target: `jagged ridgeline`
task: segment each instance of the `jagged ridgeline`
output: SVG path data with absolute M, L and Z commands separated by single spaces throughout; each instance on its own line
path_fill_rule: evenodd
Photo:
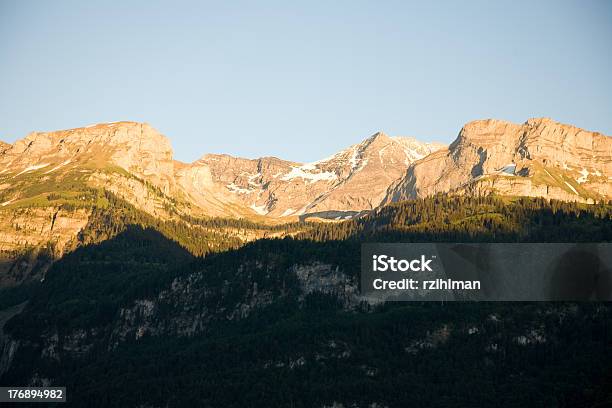
M 204 215 L 290 221 L 298 217 L 348 218 L 362 211 L 376 208 L 381 204 L 451 192 L 470 195 L 496 193 L 501 195 L 541 197 L 588 203 L 609 200 L 612 196 L 611 184 L 612 170 L 612 137 L 540 117 L 518 124 L 497 120 L 477 120 L 466 124 L 451 145 L 422 142 L 410 137 L 391 137 L 381 132 L 323 159 L 308 163 L 299 163 L 272 157 L 248 159 L 221 154 L 207 154 L 193 163 L 184 163 L 174 160 L 170 140 L 147 124 L 128 122 L 109 123 L 53 132 L 34 132 L 13 144 L 0 144 L 0 206 L 11 207 L 39 203 L 46 198 L 45 193 L 73 191 L 65 188 L 75 182 L 112 191 L 140 209 L 158 217 L 167 217 L 173 211 L 194 216 Z M 65 199 L 80 199 L 66 194 Z
M 607 304 L 424 304 L 368 305 L 358 297 L 359 252 L 362 241 L 587 241 L 600 242 L 612 239 L 611 205 L 591 205 L 534 199 L 513 199 L 490 197 L 452 197 L 441 195 L 389 205 L 363 218 L 330 224 L 322 223 L 303 224 L 282 239 L 261 239 L 200 257 L 191 254 L 189 240 L 204 239 L 163 223 L 152 223 L 129 207 L 115 202 L 113 215 L 101 211 L 97 222 L 115 225 L 102 235 L 81 238 L 91 244 L 80 247 L 53 264 L 44 281 L 28 294 L 28 301 L 16 300 L 4 307 L 0 384 L 61 384 L 69 386 L 72 406 L 219 406 L 230 407 L 257 406 L 424 406 L 591 406 L 610 398 L 612 363 L 612 310 Z

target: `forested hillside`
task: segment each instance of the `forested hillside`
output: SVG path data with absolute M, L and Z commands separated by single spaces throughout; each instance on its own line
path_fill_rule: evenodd
M 543 406 L 586 407 L 609 401 L 612 376 L 612 309 L 606 304 L 545 303 L 529 304 L 480 303 L 367 305 L 358 293 L 360 246 L 363 241 L 538 242 L 599 242 L 612 240 L 612 213 L 610 205 L 581 205 L 534 199 L 473 198 L 439 196 L 389 205 L 363 218 L 339 223 L 294 225 L 286 227 L 299 232 L 294 238 L 258 240 L 239 247 L 207 224 L 197 234 L 174 223 L 156 223 L 117 201 L 112 214 L 101 210 L 81 239 L 92 244 L 80 247 L 54 264 L 44 281 L 2 306 L 7 307 L 27 300 L 24 311 L 5 324 L 0 384 L 52 384 L 69 386 L 69 406 L 286 406 L 291 407 L 334 406 L 404 407 L 459 406 Z M 232 227 L 254 227 L 236 222 Z M 225 220 L 209 221 L 225 226 Z M 224 243 L 215 248 L 210 241 Z
M 427 242 L 437 241 L 458 242 L 467 241 L 510 242 L 577 242 L 581 241 L 600 242 L 612 239 L 612 204 L 606 203 L 588 205 L 536 198 L 512 198 L 491 196 L 450 196 L 440 194 L 430 198 L 409 200 L 382 207 L 362 218 L 335 224 L 323 224 L 297 237 L 320 241 L 352 239 L 406 242 L 416 241 Z

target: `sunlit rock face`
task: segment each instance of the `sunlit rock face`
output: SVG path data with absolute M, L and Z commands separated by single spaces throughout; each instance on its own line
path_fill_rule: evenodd
M 0 165 L 7 171 L 20 171 L 27 172 L 44 168 L 47 174 L 65 167 L 79 166 L 98 168 L 110 165 L 115 165 L 138 176 L 149 178 L 161 184 L 167 183 L 171 180 L 173 171 L 172 149 L 169 140 L 147 124 L 131 122 L 118 122 L 53 132 L 34 132 L 7 148 L 0 147 Z
M 390 137 L 382 133 L 378 133 L 363 141 L 320 161 L 305 164 L 286 161 L 272 157 L 251 160 L 222 155 L 208 155 L 179 172 L 179 183 L 198 201 L 205 201 L 207 197 L 215 197 L 223 202 L 240 204 L 257 214 L 275 217 L 284 217 L 334 212 L 339 214 L 371 209 L 380 204 L 389 185 L 401 177 L 411 163 L 444 146 L 436 143 L 423 143 L 411 138 Z
M 463 127 L 455 141 L 446 149 L 440 150 L 410 166 L 404 178 L 389 189 L 385 202 L 397 201 L 409 198 L 428 196 L 440 192 L 452 192 L 478 194 L 498 193 L 503 195 L 544 197 L 569 201 L 588 202 L 611 199 L 612 195 L 612 138 L 599 133 L 587 131 L 573 126 L 561 124 L 547 118 L 530 119 L 521 125 L 499 120 L 481 120 L 468 123 Z

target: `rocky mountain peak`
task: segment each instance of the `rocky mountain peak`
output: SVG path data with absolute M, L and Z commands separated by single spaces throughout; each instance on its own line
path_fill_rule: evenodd
M 370 143 L 376 141 L 383 142 L 383 143 L 387 141 L 390 137 L 386 133 L 382 131 L 378 131 L 368 138 L 364 140 L 364 142 L 368 142 Z
M 399 200 L 412 197 L 425 196 L 441 192 L 455 191 L 476 194 L 495 192 L 501 194 L 519 196 L 539 196 L 570 201 L 588 202 L 612 198 L 612 185 L 610 176 L 612 172 L 612 138 L 569 125 L 562 124 L 548 118 L 534 118 L 520 124 L 491 119 L 469 122 L 461 130 L 458 137 L 449 147 L 411 166 L 403 180 L 391 189 L 386 201 Z
M 541 125 L 544 126 L 552 126 L 550 125 L 560 126 L 558 125 L 564 126 L 560 123 L 548 117 L 535 117 L 533 118 L 529 118 L 525 123 L 525 124 L 530 126 L 531 127 L 536 127 Z M 564 125 L 565 126 L 571 126 L 569 125 Z
M 373 208 L 380 203 L 389 184 L 403 175 L 409 164 L 443 146 L 424 143 L 409 138 L 393 138 L 382 132 L 377 133 L 329 157 L 310 163 L 297 163 L 270 157 L 255 159 L 236 158 L 228 155 L 206 155 L 198 161 L 180 171 L 178 181 L 192 199 L 215 212 L 220 208 L 219 203 L 228 203 L 234 209 L 240 207 L 249 209 L 255 214 L 276 217 L 284 217 L 309 214 L 326 217 L 346 217 L 359 211 Z
M 65 130 L 46 132 L 33 132 L 0 153 L 0 167 L 6 173 L 20 175 L 40 171 L 44 174 L 61 173 L 77 168 L 82 172 L 93 172 L 108 169 L 117 166 L 166 190 L 172 183 L 174 169 L 172 148 L 168 139 L 146 123 L 126 122 L 115 122 Z
M 169 140 L 146 123 L 126 122 L 97 124 L 85 127 L 49 132 L 32 132 L 24 138 L 14 143 L 9 154 L 14 155 L 27 153 L 30 158 L 34 157 L 52 155 L 85 155 L 86 151 L 106 154 L 119 150 L 129 151 L 140 150 L 150 150 L 172 156 L 172 150 Z
M 473 143 L 480 144 L 499 144 L 508 141 L 521 131 L 521 126 L 504 120 L 490 119 L 478 120 L 469 122 L 462 127 L 457 138 L 453 143 L 453 145 L 469 144 Z

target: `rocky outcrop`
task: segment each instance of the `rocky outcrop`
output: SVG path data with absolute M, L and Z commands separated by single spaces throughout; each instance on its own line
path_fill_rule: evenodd
M 90 213 L 88 209 L 81 209 L 69 210 L 52 207 L 44 208 L 25 208 L 13 210 L 0 210 L 0 216 L 3 221 L 0 227 L 0 251 L 13 251 L 23 247 L 35 247 L 47 242 L 53 242 L 55 250 L 62 252 L 71 240 L 86 224 Z
M 504 195 L 544 197 L 568 201 L 591 202 L 597 200 L 606 200 L 612 198 L 612 138 L 595 132 L 590 132 L 573 126 L 561 124 L 546 118 L 529 119 L 522 125 L 496 120 L 480 120 L 466 124 L 455 141 L 446 149 L 440 150 L 410 166 L 404 178 L 389 189 L 385 202 L 432 195 L 441 192 L 453 192 L 473 194 L 487 194 L 493 192 Z
M 354 310 L 364 298 L 360 297 L 355 280 L 346 275 L 340 266 L 315 262 L 308 264 L 294 264 L 283 273 L 296 278 L 298 285 L 291 290 L 274 291 L 262 283 L 253 282 L 253 270 L 263 270 L 264 266 L 260 261 L 252 264 L 242 266 L 236 271 L 237 277 L 235 282 L 226 281 L 220 286 L 210 286 L 202 272 L 193 273 L 181 278 L 177 278 L 155 298 L 136 300 L 118 311 L 109 339 L 108 348 L 113 349 L 128 340 L 138 340 L 144 336 L 155 336 L 172 335 L 186 337 L 208 332 L 210 326 L 220 321 L 236 321 L 246 318 L 256 311 L 261 310 L 270 305 L 279 298 L 292 297 L 303 305 L 308 295 L 315 293 L 330 295 L 337 299 L 345 310 Z M 235 284 L 247 286 L 246 291 L 236 291 Z
M 12 317 L 22 312 L 26 305 L 26 302 L 22 303 L 0 311 L 0 378 L 10 368 L 16 353 L 19 347 L 19 341 L 16 340 L 4 333 L 4 326 Z
M 116 123 L 100 124 L 87 127 L 53 132 L 34 132 L 14 144 L 0 154 L 0 166 L 2 173 L 17 173 L 14 176 L 44 169 L 43 173 L 47 174 L 76 167 L 83 169 L 104 169 L 114 165 L 127 171 L 136 176 L 147 179 L 169 191 L 173 178 L 174 164 L 172 158 L 172 150 L 169 140 L 147 124 L 128 122 L 118 122 Z
M 232 157 L 227 155 L 208 155 L 178 172 L 178 182 L 197 203 L 211 203 L 211 196 L 222 202 L 249 209 L 255 214 L 277 217 L 288 217 L 306 214 L 324 214 L 330 212 L 350 217 L 351 213 L 374 208 L 380 204 L 389 185 L 401 177 L 412 162 L 444 146 L 436 143 L 423 143 L 411 138 L 390 137 L 380 132 L 371 137 L 328 158 L 315 162 L 305 164 L 286 161 L 271 157 L 252 160 Z
M 11 147 L 11 144 L 1 141 L 0 142 L 0 153 L 4 153 L 3 152 Z
M 60 256 L 75 245 L 75 237 L 87 224 L 91 210 L 83 208 L 70 210 L 55 207 L 35 208 L 0 209 L 0 274 L 0 287 L 9 286 L 28 280 L 41 279 L 48 268 L 53 259 Z

